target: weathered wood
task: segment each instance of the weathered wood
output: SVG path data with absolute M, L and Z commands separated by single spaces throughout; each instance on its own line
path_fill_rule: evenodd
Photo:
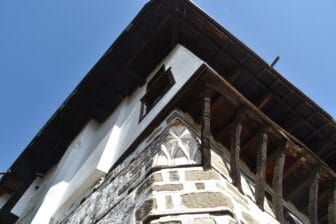
M 230 76 L 226 79 L 231 83 L 233 83 L 238 77 L 242 72 L 242 71 L 239 67 L 235 70 L 236 71 L 229 75 Z
M 272 98 L 272 94 L 269 94 L 265 95 L 258 105 L 258 107 L 257 105 L 258 109 L 262 111 L 270 101 Z
M 241 123 L 242 117 L 242 113 L 238 112 L 236 117 L 234 123 L 231 134 L 231 138 L 230 151 L 231 151 L 230 158 L 230 175 L 232 179 L 233 184 L 242 192 L 241 182 L 240 167 L 240 141 L 242 125 Z
M 285 152 L 287 144 L 287 140 L 282 140 L 279 144 L 277 150 L 277 157 L 274 169 L 272 186 L 273 188 L 272 201 L 272 205 L 273 211 L 276 217 L 279 221 L 280 223 L 284 223 L 283 208 L 283 203 L 282 205 L 283 197 L 283 172 L 285 160 Z
M 318 203 L 319 205 L 324 203 L 328 201 L 327 197 L 331 196 L 330 195 L 330 189 L 323 189 L 318 191 L 322 192 L 318 195 Z M 309 210 L 309 203 L 305 206 L 305 208 L 301 210 L 304 212 L 308 212 Z M 320 216 L 319 221 L 321 220 L 321 215 L 320 213 L 319 218 Z M 321 186 L 320 184 L 319 186 Z M 320 190 L 320 187 L 319 188 Z
M 203 92 L 202 114 L 201 129 L 201 146 L 203 158 L 203 165 L 206 170 L 211 168 L 211 161 L 210 140 L 211 132 L 210 128 L 211 110 L 211 104 L 210 89 L 208 84 L 205 84 Z
M 266 134 L 266 130 L 264 130 L 259 134 L 258 139 L 257 159 L 256 174 L 256 185 L 255 194 L 256 204 L 260 207 L 258 208 L 264 209 L 264 200 L 265 194 L 266 180 L 265 182 L 266 169 L 267 153 L 268 135 Z
M 329 197 L 328 214 L 328 223 L 331 224 L 336 224 L 336 181 L 334 180 L 333 184 L 332 184 Z
M 309 190 L 309 204 L 308 208 L 309 220 L 310 224 L 318 224 L 318 197 L 319 179 L 319 169 L 317 168 L 316 167 L 313 171 L 311 179 L 311 184 Z
M 286 194 L 286 199 L 291 201 L 295 199 L 295 197 L 296 197 L 310 185 L 311 181 L 311 177 L 309 176 L 307 176 L 305 180 L 301 182 L 300 183 L 299 185 L 294 188 L 296 189 L 293 189 L 287 196 Z
M 297 170 L 297 168 L 301 166 L 301 165 L 305 160 L 305 158 L 301 156 L 299 156 L 295 162 L 289 167 L 284 171 L 284 175 L 283 178 L 285 179 L 290 176 L 291 176 L 292 173 Z

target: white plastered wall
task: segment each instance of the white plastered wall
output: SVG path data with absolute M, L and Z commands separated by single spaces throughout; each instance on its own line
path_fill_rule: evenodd
M 95 182 L 105 175 L 113 165 L 164 107 L 190 78 L 202 64 L 203 62 L 188 50 L 181 45 L 177 45 L 172 51 L 157 67 L 148 77 L 147 81 L 150 80 L 158 68 L 164 63 L 167 69 L 170 67 L 176 83 L 171 88 L 160 100 L 144 118 L 139 124 L 139 118 L 141 106 L 140 100 L 145 93 L 146 89 L 146 85 L 139 88 L 130 96 L 126 98 L 116 109 L 105 122 L 99 125 L 92 121 L 87 125 L 69 147 L 61 160 L 57 166 L 57 170 L 40 198 L 32 223 L 48 223 L 52 215 L 56 220 L 63 216 L 73 203 L 79 200 L 85 191 L 93 186 Z M 82 139 L 85 131 L 87 141 L 84 143 L 80 143 L 82 147 L 86 147 L 85 153 L 80 153 L 73 148 L 78 145 L 77 138 Z M 21 214 L 16 209 L 16 214 Z

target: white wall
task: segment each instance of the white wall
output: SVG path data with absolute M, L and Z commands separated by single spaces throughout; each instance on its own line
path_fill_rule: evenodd
M 148 77 L 147 82 L 155 74 L 157 69 L 164 63 L 167 69 L 170 67 L 176 82 L 172 87 L 161 99 L 139 124 L 139 119 L 141 104 L 140 100 L 145 93 L 146 89 L 146 85 L 139 88 L 130 96 L 123 101 L 105 122 L 99 125 L 93 121 L 89 123 L 69 147 L 57 166 L 57 169 L 45 192 L 41 196 L 37 211 L 32 223 L 48 223 L 51 216 L 57 219 L 63 216 L 65 212 L 73 203 L 79 200 L 81 195 L 95 183 L 99 178 L 104 176 L 114 164 L 148 125 L 174 96 L 177 92 L 189 79 L 201 65 L 202 61 L 181 45 L 177 45 L 173 51 L 166 57 Z

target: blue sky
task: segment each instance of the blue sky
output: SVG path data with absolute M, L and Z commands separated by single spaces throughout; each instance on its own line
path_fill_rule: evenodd
M 60 0 L 56 1 L 34 0 L 1 0 L 0 5 L 0 127 L 0 170 L 7 170 L 21 152 L 72 90 L 92 67 L 147 1 L 141 0 Z M 284 0 L 280 1 L 258 0 L 237 0 L 233 1 L 215 0 L 195 0 L 194 2 L 269 63 L 277 56 L 282 57 L 275 68 L 286 78 L 300 89 L 334 117 L 336 117 L 336 79 L 334 67 L 336 56 L 336 16 L 335 12 L 336 2 L 332 0 L 316 1 L 310 0 L 302 1 Z

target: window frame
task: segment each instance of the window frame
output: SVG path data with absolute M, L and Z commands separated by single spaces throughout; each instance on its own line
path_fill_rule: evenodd
M 146 116 L 155 106 L 162 98 L 171 88 L 175 83 L 175 80 L 172 72 L 170 67 L 166 70 L 164 63 L 158 70 L 155 74 L 148 82 L 146 88 L 146 92 L 142 98 L 140 100 L 141 104 L 139 122 L 141 122 Z

